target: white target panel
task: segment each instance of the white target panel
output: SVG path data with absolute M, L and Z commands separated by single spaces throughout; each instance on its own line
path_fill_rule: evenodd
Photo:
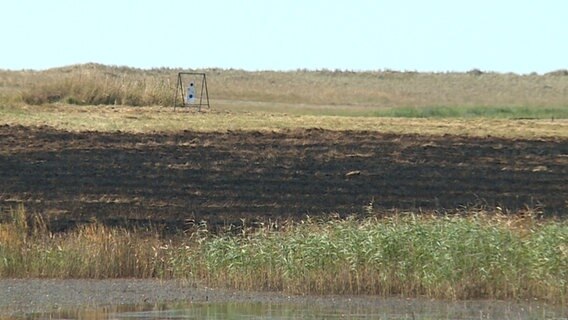
M 197 107 L 201 110 L 201 106 L 206 106 L 210 108 L 208 91 L 207 87 L 206 74 L 202 73 L 180 72 L 178 75 L 178 80 L 174 100 L 174 109 L 177 107 Z M 178 96 L 182 97 L 179 102 Z

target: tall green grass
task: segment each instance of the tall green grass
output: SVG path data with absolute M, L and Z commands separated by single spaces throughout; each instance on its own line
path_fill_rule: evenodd
M 540 222 L 515 218 L 481 216 L 459 217 L 420 217 L 411 214 L 386 218 L 335 220 L 319 223 L 310 222 L 296 225 L 286 232 L 272 233 L 265 232 L 239 238 L 224 236 L 207 242 L 202 250 L 209 270 L 218 276 L 214 280 L 241 288 L 261 287 L 298 293 L 371 294 L 387 295 L 422 296 L 451 299 L 461 299 L 485 297 L 502 299 L 535 297 L 553 301 L 565 301 L 568 287 L 568 224 L 564 222 Z
M 242 226 L 237 230 L 214 235 L 199 227 L 187 234 L 163 238 L 155 231 L 142 230 L 132 231 L 107 227 L 94 223 L 64 234 L 52 234 L 38 216 L 28 216 L 21 206 L 10 211 L 11 220 L 0 225 L 0 277 L 85 277 L 89 278 L 148 277 L 188 278 L 211 286 L 228 287 L 249 290 L 273 290 L 301 294 L 360 294 L 418 296 L 448 299 L 490 298 L 495 299 L 537 299 L 555 303 L 568 303 L 568 220 L 541 220 L 532 216 L 506 216 L 478 211 L 463 215 L 444 216 L 405 214 L 342 219 L 291 221 L 278 226 L 271 224 L 253 228 Z
M 441 106 L 437 107 L 408 107 L 392 108 L 375 110 L 370 113 L 372 116 L 387 117 L 427 118 L 498 118 L 521 119 L 564 119 L 568 118 L 568 107 L 548 107 L 532 108 L 524 106 L 515 107 L 511 106 L 496 107 L 492 106 Z

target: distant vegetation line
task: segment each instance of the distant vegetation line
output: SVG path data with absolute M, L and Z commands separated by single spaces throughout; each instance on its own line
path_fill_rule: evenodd
M 525 107 L 490 107 L 486 106 L 450 107 L 441 106 L 437 107 L 423 107 L 419 108 L 415 107 L 387 108 L 389 109 L 376 110 L 371 113 L 373 116 L 384 117 L 430 118 L 475 118 L 479 117 L 490 118 L 530 119 L 564 119 L 568 118 L 568 107 Z
M 250 72 L 241 70 L 207 69 L 202 71 L 208 74 L 208 85 L 212 101 L 223 101 L 224 106 L 261 103 L 277 112 L 316 113 L 339 115 L 406 117 L 482 117 L 531 118 L 567 118 L 568 98 L 568 71 L 560 70 L 543 75 L 533 74 L 527 75 L 487 73 L 477 70 L 465 73 L 428 73 L 385 71 L 360 72 L 323 70 L 315 71 L 300 70 L 287 72 L 267 71 Z M 37 105 L 58 103 L 80 105 L 172 106 L 178 70 L 165 68 L 148 70 L 92 64 L 84 64 L 41 71 L 0 71 L 0 102 L 6 104 L 18 104 Z

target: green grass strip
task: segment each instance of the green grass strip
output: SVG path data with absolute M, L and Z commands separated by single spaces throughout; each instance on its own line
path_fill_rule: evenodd
M 439 106 L 435 107 L 402 107 L 374 110 L 371 115 L 378 117 L 394 117 L 417 118 L 496 118 L 519 119 L 564 119 L 568 118 L 568 107 L 490 107 L 486 106 L 466 107 L 458 107 Z

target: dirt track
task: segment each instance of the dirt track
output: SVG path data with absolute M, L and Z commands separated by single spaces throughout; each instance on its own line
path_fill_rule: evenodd
M 49 217 L 53 228 L 57 230 L 73 224 L 93 220 L 115 225 L 152 222 L 174 228 L 183 226 L 184 219 L 207 220 L 211 224 L 240 222 L 240 218 L 276 219 L 334 212 L 342 214 L 358 213 L 373 200 L 374 209 L 452 209 L 467 205 L 496 205 L 512 210 L 526 206 L 541 207 L 548 213 L 568 214 L 568 140 L 529 141 L 494 138 L 441 137 L 385 134 L 374 132 L 337 132 L 314 129 L 277 132 L 250 132 L 147 134 L 84 132 L 76 133 L 55 130 L 50 128 L 30 128 L 18 126 L 0 126 L 0 206 L 6 207 L 22 201 L 28 211 L 42 213 Z

